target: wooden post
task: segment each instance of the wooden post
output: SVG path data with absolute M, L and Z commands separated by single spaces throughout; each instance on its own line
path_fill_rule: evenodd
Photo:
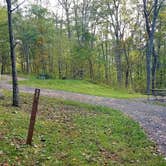
M 26 144 L 27 144 L 31 145 L 32 143 L 33 132 L 35 123 L 37 110 L 38 108 L 38 104 L 40 93 L 40 89 L 35 89 L 35 93 L 34 96 L 32 109 L 30 121 L 28 133 Z

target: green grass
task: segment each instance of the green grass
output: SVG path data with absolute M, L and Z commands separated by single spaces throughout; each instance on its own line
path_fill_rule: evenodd
M 32 87 L 45 88 L 57 90 L 62 90 L 67 91 L 80 93 L 93 95 L 100 96 L 118 98 L 135 98 L 144 97 L 144 96 L 138 93 L 135 93 L 130 90 L 130 91 L 123 89 L 119 90 L 111 88 L 110 86 L 102 85 L 95 84 L 87 81 L 81 80 L 60 80 L 56 79 L 42 80 L 37 79 L 34 77 L 29 77 L 28 79 L 24 81 L 20 81 L 20 84 L 23 85 L 31 86 Z
M 157 154 L 155 145 L 149 141 L 143 131 L 139 126 L 139 125 L 118 111 L 112 110 L 105 107 L 92 106 L 69 101 L 58 100 L 44 97 L 41 98 L 39 108 L 35 129 L 33 142 L 33 146 L 29 146 L 25 145 L 25 141 L 29 122 L 29 116 L 31 108 L 32 95 L 21 95 L 21 108 L 15 108 L 11 107 L 9 93 L 5 92 L 6 97 L 5 100 L 0 100 L 0 163 L 8 163 L 8 165 L 21 165 L 25 166 L 34 165 L 49 165 L 47 166 L 62 165 L 82 166 L 91 165 L 124 165 L 128 166 L 132 165 L 161 166 L 166 164 L 166 162 L 163 157 Z

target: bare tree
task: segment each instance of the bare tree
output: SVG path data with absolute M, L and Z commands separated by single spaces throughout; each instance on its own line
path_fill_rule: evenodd
M 114 41 L 115 59 L 117 71 L 117 76 L 118 86 L 120 87 L 122 84 L 122 60 L 121 53 L 122 55 L 121 46 L 121 42 L 124 35 L 124 32 L 126 24 L 122 18 L 123 18 L 122 14 L 121 14 L 120 10 L 122 10 L 122 0 L 115 0 L 111 1 L 107 0 L 107 5 L 110 21 L 110 32 L 113 31 L 112 33 Z

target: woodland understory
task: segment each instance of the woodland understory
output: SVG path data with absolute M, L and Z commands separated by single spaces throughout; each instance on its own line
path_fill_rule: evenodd
M 66 79 L 81 79 L 90 80 L 97 83 L 104 83 L 114 87 L 124 87 L 133 89 L 144 93 L 147 88 L 162 88 L 166 86 L 166 58 L 165 54 L 166 50 L 166 10 L 164 1 L 160 0 L 138 1 L 112 0 L 59 0 L 54 10 L 47 7 L 49 5 L 44 1 L 36 1 L 32 4 L 24 5 L 19 6 L 19 1 L 12 1 L 12 20 L 14 39 L 14 47 L 16 55 L 17 72 L 38 75 L 44 74 L 49 76 L 49 78 Z M 6 6 L 2 4 L 0 8 L 0 68 L 1 74 L 7 73 L 11 73 L 10 50 L 8 36 L 8 27 Z

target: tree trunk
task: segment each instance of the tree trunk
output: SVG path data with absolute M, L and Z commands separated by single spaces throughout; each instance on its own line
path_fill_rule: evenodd
M 147 45 L 149 46 L 147 46 L 146 59 L 146 64 L 147 78 L 147 83 L 146 81 L 147 86 L 146 84 L 147 90 L 147 94 L 150 94 L 151 82 L 151 58 L 153 46 L 153 41 L 154 40 L 150 39 Z
M 23 47 L 25 55 L 26 65 L 26 73 L 29 74 L 30 72 L 30 60 L 29 53 L 29 49 L 27 44 L 24 44 Z
M 126 72 L 125 85 L 126 88 L 128 88 L 129 82 L 129 67 L 127 67 Z
M 3 76 L 4 72 L 4 65 L 2 61 L 1 68 L 1 73 Z
M 124 53 L 126 61 L 126 65 L 127 69 L 126 67 L 125 78 L 125 87 L 128 88 L 129 82 L 129 77 L 130 71 L 131 67 L 130 69 L 129 56 L 129 51 L 130 53 L 129 48 L 127 50 L 125 43 L 123 47 L 124 47 Z
M 69 14 L 69 10 L 66 6 L 65 12 L 66 10 L 66 14 L 67 24 L 68 38 L 70 41 L 71 39 L 71 34 L 70 23 Z
M 158 60 L 158 56 L 156 52 L 155 51 L 154 46 L 153 49 L 153 59 L 152 72 L 152 89 L 156 88 L 155 87 L 156 76 L 156 72 Z
M 62 67 L 61 60 L 58 60 L 58 67 L 59 79 L 63 78 L 62 77 L 62 70 L 61 72 Z
M 26 67 L 28 68 L 26 69 L 28 74 L 30 73 L 30 59 L 28 49 L 27 47 L 27 53 L 26 60 L 27 66 Z
M 19 93 L 18 84 L 17 77 L 16 62 L 16 58 L 14 48 L 15 48 L 14 43 L 13 31 L 12 26 L 12 15 L 11 4 L 11 0 L 6 0 L 7 4 L 8 18 L 8 28 L 9 32 L 10 48 L 10 52 L 12 67 L 12 77 L 13 93 L 13 106 L 19 106 Z
M 103 56 L 102 54 L 104 61 L 104 68 L 105 76 L 105 80 L 108 84 L 108 73 L 107 60 L 107 54 L 106 56 L 107 52 L 105 53 L 104 47 L 104 43 L 103 42 L 101 46 L 102 52 Z
M 160 0 L 154 0 L 152 8 L 153 11 L 151 16 L 150 13 L 152 11 L 148 11 L 148 7 L 147 7 L 148 5 L 146 0 L 143 0 L 144 13 L 146 26 L 146 30 L 148 35 L 147 47 L 146 58 L 146 62 L 147 78 L 147 94 L 150 94 L 151 80 L 151 58 L 153 54 L 153 49 L 154 45 L 153 40 L 154 42 L 154 36 L 156 25 L 157 18 L 159 13 L 159 11 L 163 2 L 164 2 L 164 0 L 158 1 Z M 154 75 L 155 75 L 155 69 L 152 70 Z M 154 68 L 156 68 L 155 65 L 154 63 Z
M 94 75 L 93 72 L 94 74 L 93 69 L 93 64 L 91 59 L 90 58 L 88 59 L 89 65 L 89 69 L 90 79 L 93 80 L 94 79 Z
M 115 58 L 117 73 L 117 78 L 118 86 L 121 87 L 122 85 L 122 70 L 121 61 L 121 57 L 119 47 L 119 43 L 117 40 L 115 53 Z

